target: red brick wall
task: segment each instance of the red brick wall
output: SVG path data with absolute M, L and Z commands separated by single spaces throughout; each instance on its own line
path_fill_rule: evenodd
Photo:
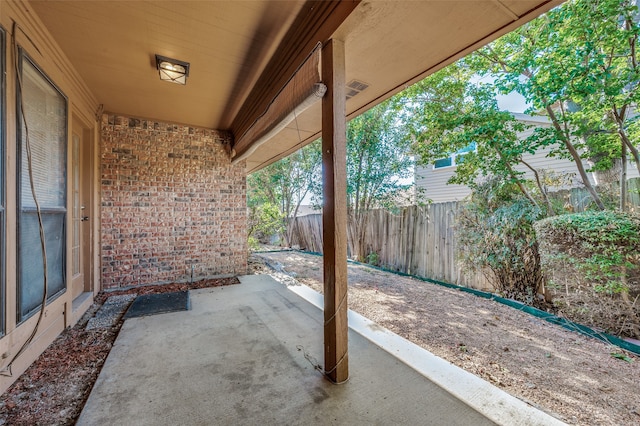
M 101 165 L 101 241 L 102 285 L 105 289 L 144 284 L 183 281 L 208 277 L 225 274 L 245 274 L 247 267 L 247 250 L 246 187 L 245 164 L 231 165 L 224 145 L 230 143 L 230 136 L 223 132 L 104 114 L 102 122 Z

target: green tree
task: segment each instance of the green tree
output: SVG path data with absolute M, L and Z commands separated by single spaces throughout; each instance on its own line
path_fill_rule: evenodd
M 403 92 L 400 101 L 404 107 L 406 124 L 413 136 L 413 152 L 417 154 L 421 163 L 430 164 L 453 153 L 465 151 L 464 156 L 459 156 L 455 173 L 449 182 L 476 188 L 481 177 L 492 177 L 502 179 L 505 183 L 514 184 L 532 205 L 538 206 L 537 198 L 541 198 L 549 215 L 553 215 L 553 208 L 539 173 L 522 158 L 526 153 L 533 153 L 543 145 L 544 141 L 537 132 L 524 140 L 518 136 L 525 129 L 525 125 L 514 118 L 512 114 L 498 108 L 496 97 L 496 88 L 489 84 L 474 83 L 472 79 L 474 72 L 464 62 L 460 61 L 432 75 Z M 521 164 L 533 172 L 538 192 L 537 196 L 532 191 L 524 173 L 515 168 Z
M 321 154 L 319 141 L 315 141 L 292 154 L 248 176 L 247 181 L 248 206 L 250 215 L 254 211 L 259 218 L 265 212 L 264 218 L 272 219 L 273 213 L 271 208 L 259 208 L 263 205 L 275 206 L 279 209 L 281 225 L 273 228 L 273 232 L 279 234 L 281 243 L 286 246 L 290 246 L 294 223 L 293 219 L 297 216 L 300 205 L 307 195 L 318 190 L 314 189 L 320 180 L 321 162 Z
M 347 206 L 351 232 L 352 256 L 361 261 L 365 260 L 368 255 L 365 245 L 367 226 L 367 212 L 374 208 L 392 208 L 397 202 L 399 197 L 412 186 L 402 183 L 402 179 L 410 176 L 413 170 L 413 160 L 410 154 L 410 141 L 404 127 L 400 125 L 398 108 L 394 103 L 387 101 L 373 108 L 349 122 L 347 128 Z
M 556 31 L 558 35 L 558 45 L 569 44 L 564 50 L 575 48 L 575 63 L 570 70 L 572 81 L 571 99 L 576 105 L 575 111 L 583 127 L 592 151 L 597 151 L 597 147 L 605 147 L 614 146 L 620 169 L 620 210 L 626 210 L 626 181 L 627 155 L 629 151 L 640 171 L 640 156 L 637 145 L 639 140 L 630 138 L 630 128 L 635 120 L 633 109 L 640 99 L 638 91 L 639 77 L 638 57 L 636 45 L 640 34 L 639 15 L 635 0 L 609 0 L 587 1 L 581 0 L 568 3 L 558 11 Z M 600 156 L 609 164 L 611 156 Z
M 634 0 L 574 0 L 566 3 L 471 55 L 467 60 L 475 72 L 496 76 L 496 86 L 505 93 L 516 91 L 524 96 L 534 111 L 545 111 L 554 126 L 550 131 L 540 134 L 542 143 L 560 142 L 563 147 L 552 154 L 572 159 L 584 184 L 599 209 L 605 209 L 603 201 L 589 180 L 581 161 L 584 156 L 594 162 L 594 170 L 602 170 L 621 160 L 628 149 L 638 163 L 637 146 L 629 137 L 633 120 L 631 109 L 638 101 L 638 74 L 636 44 L 638 33 L 637 7 Z M 617 134 L 621 143 L 606 135 Z M 621 182 L 622 192 L 626 186 Z M 626 167 L 626 158 L 622 167 Z M 624 195 L 621 202 L 624 207 Z
M 259 248 L 260 242 L 268 242 L 271 236 L 276 235 L 282 235 L 284 230 L 284 224 L 282 212 L 277 206 L 269 202 L 261 203 L 249 203 L 248 208 L 248 244 L 250 249 L 255 250 Z

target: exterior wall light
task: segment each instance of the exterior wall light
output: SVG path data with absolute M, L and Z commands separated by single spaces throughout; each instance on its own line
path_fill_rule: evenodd
M 156 64 L 159 74 L 161 80 L 184 85 L 186 84 L 186 79 L 189 74 L 190 63 L 162 56 L 156 54 Z

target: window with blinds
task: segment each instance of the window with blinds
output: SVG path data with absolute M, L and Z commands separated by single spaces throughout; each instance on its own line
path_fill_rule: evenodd
M 21 70 L 18 112 L 18 202 L 17 232 L 18 276 L 18 321 L 23 321 L 39 309 L 44 295 L 44 269 L 43 256 L 46 252 L 48 285 L 47 291 L 49 300 L 65 291 L 65 263 L 66 171 L 67 109 L 66 98 L 23 52 L 21 58 Z M 44 254 L 42 249 L 36 205 L 31 182 L 40 207 L 46 244 Z

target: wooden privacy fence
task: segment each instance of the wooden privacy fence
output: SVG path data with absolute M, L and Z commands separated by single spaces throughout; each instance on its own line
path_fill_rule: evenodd
M 563 202 L 567 206 L 571 205 L 571 211 L 576 212 L 583 212 L 593 205 L 592 198 L 587 189 L 582 187 L 565 189 L 550 193 L 549 196 L 557 201 Z M 627 180 L 627 208 L 634 213 L 640 211 L 640 177 L 635 177 Z M 614 185 L 614 191 L 619 193 L 619 185 Z M 602 195 L 601 188 L 597 186 L 595 187 Z
M 397 216 L 385 210 L 374 210 L 368 213 L 367 228 L 367 236 L 365 241 L 366 253 L 370 253 L 370 260 L 374 260 L 381 267 L 405 273 L 489 291 L 493 288 L 486 278 L 480 273 L 471 273 L 463 270 L 458 263 L 456 253 L 456 243 L 455 222 L 458 206 L 458 202 L 449 202 L 420 206 L 405 207 Z M 292 243 L 307 251 L 322 252 L 322 215 L 316 214 L 296 218 L 294 223 Z M 352 242 L 348 241 L 349 253 L 353 252 Z M 351 222 L 347 226 L 353 226 Z
M 457 259 L 456 250 L 457 239 L 455 223 L 459 202 L 447 202 L 420 206 L 405 207 L 399 214 L 395 215 L 385 210 L 374 210 L 368 213 L 367 222 L 366 253 L 370 253 L 369 261 L 385 268 L 409 274 L 484 290 L 494 290 L 492 286 L 482 273 L 473 273 L 463 270 Z M 322 253 L 322 218 L 321 213 L 295 218 L 291 245 L 296 245 L 305 250 Z M 573 188 L 552 194 L 556 199 L 571 205 L 572 212 L 583 212 L 591 203 L 591 197 L 585 188 Z M 631 209 L 638 209 L 640 205 L 640 178 L 629 179 L 629 201 Z M 349 238 L 348 245 L 348 253 L 353 253 L 353 244 Z M 354 225 L 349 221 L 349 228 Z M 355 233 L 348 232 L 349 237 Z

